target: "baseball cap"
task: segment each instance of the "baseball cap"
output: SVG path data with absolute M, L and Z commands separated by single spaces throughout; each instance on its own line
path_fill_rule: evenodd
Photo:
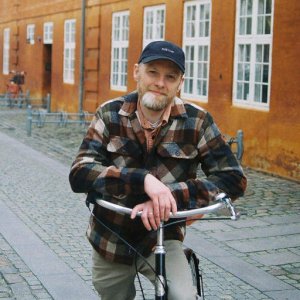
M 142 52 L 140 57 L 138 63 L 147 63 L 156 60 L 162 59 L 171 61 L 175 63 L 184 74 L 185 70 L 185 55 L 182 49 L 176 45 L 168 41 L 155 41 L 150 43 L 146 46 Z

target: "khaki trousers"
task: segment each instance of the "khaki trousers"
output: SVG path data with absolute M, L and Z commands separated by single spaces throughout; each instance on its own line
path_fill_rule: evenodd
M 134 300 L 136 293 L 134 282 L 136 274 L 135 265 L 130 266 L 121 264 L 108 262 L 93 249 L 93 270 L 92 268 L 93 283 L 95 288 L 101 297 L 101 300 Z M 192 278 L 190 268 L 182 248 L 182 242 L 173 240 L 171 241 L 165 241 L 166 253 L 166 267 L 168 290 L 168 300 L 196 300 L 196 289 L 192 284 Z M 142 274 L 150 280 L 154 285 L 155 279 L 155 274 L 147 264 L 139 257 L 137 260 L 137 266 L 138 272 Z M 155 269 L 155 257 L 153 252 L 147 259 L 148 263 Z

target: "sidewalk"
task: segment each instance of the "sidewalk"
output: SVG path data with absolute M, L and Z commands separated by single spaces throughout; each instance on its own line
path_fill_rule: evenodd
M 51 126 L 42 129 L 34 128 L 31 138 L 26 137 L 24 113 L 0 111 L 0 253 L 0 299 L 97 299 L 91 283 L 91 248 L 86 239 L 85 235 L 89 214 L 84 204 L 84 196 L 72 193 L 68 183 L 68 175 L 70 164 L 76 152 L 85 129 L 77 127 L 59 128 Z M 246 169 L 249 182 L 249 186 L 246 195 L 237 202 L 239 208 L 248 214 L 238 221 L 212 221 L 195 223 L 189 228 L 186 243 L 200 255 L 201 267 L 204 278 L 206 300 L 219 299 L 300 299 L 300 184 Z M 153 289 L 145 279 L 146 299 L 153 299 Z M 142 299 L 139 290 L 136 299 Z

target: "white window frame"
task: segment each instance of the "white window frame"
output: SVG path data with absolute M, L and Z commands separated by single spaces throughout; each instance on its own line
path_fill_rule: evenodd
M 43 38 L 44 44 L 52 44 L 53 42 L 53 22 L 45 22 L 43 27 L 44 29 L 43 34 Z
M 129 35 L 129 11 L 120 11 L 112 14 L 112 31 L 111 64 L 111 76 L 110 81 L 111 89 L 121 91 L 127 91 L 128 66 L 128 57 Z
M 262 6 L 258 6 L 270 0 L 252 0 L 252 11 L 246 9 L 249 0 L 238 0 L 236 12 L 236 25 L 234 67 L 233 98 L 233 105 L 239 107 L 252 108 L 269 111 L 270 102 L 271 80 L 272 54 L 273 27 L 274 13 L 274 0 L 271 0 L 271 13 L 266 13 L 260 14 L 259 10 Z M 267 33 L 257 31 L 266 30 Z M 246 4 L 241 6 L 242 1 Z M 267 18 L 269 22 L 266 23 Z
M 10 49 L 10 28 L 5 28 L 3 31 L 3 73 L 4 75 L 8 75 L 9 73 L 9 67 Z
M 75 60 L 76 38 L 76 20 L 74 19 L 67 19 L 69 20 L 65 20 L 64 27 L 64 49 L 63 78 L 63 82 L 66 83 L 70 84 L 74 84 L 75 80 Z
M 166 11 L 166 5 L 159 5 L 155 6 L 144 7 L 143 32 L 143 47 L 147 46 L 150 42 L 160 40 L 164 40 L 165 38 L 165 33 Z
M 35 42 L 35 38 L 34 40 L 35 34 L 35 24 L 28 24 L 27 27 L 27 36 L 26 34 L 27 43 L 33 45 Z
M 202 102 L 208 102 L 209 78 L 210 54 L 210 47 L 212 3 L 212 0 L 198 0 L 196 1 L 189 1 L 184 3 L 184 16 L 183 39 L 183 47 L 186 57 L 186 62 L 185 66 L 186 68 L 184 85 L 181 91 L 181 96 L 186 99 L 195 100 Z

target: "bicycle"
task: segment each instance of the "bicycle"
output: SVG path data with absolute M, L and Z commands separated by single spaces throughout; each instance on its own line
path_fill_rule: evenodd
M 13 70 L 9 73 L 13 74 L 13 76 L 6 85 L 6 93 L 7 105 L 11 107 L 15 105 L 15 101 L 19 105 L 17 106 L 22 107 L 23 101 L 24 96 L 22 86 L 25 82 L 25 78 L 26 72 L 24 71 L 15 71 Z
M 157 230 L 157 241 L 154 252 L 155 256 L 155 267 L 154 271 L 156 275 L 155 286 L 155 300 L 167 300 L 167 284 L 165 266 L 165 259 L 166 253 L 164 245 L 164 228 L 173 224 L 181 222 L 186 222 L 186 218 L 190 218 L 196 215 L 203 215 L 216 212 L 225 208 L 230 212 L 231 217 L 202 218 L 194 220 L 210 220 L 214 219 L 223 220 L 225 219 L 238 220 L 240 215 L 236 210 L 232 203 L 230 198 L 224 193 L 220 193 L 215 198 L 216 203 L 206 207 L 182 211 L 180 211 L 175 214 L 170 214 L 170 219 L 181 219 L 166 225 L 165 226 L 163 221 L 161 222 L 159 227 Z M 197 299 L 204 299 L 203 277 L 199 271 L 199 259 L 191 248 L 185 248 L 184 252 L 189 263 L 191 270 L 193 280 L 193 284 L 197 290 Z M 97 199 L 96 203 L 101 206 L 121 214 L 131 215 L 132 209 L 103 200 Z M 141 211 L 136 215 L 141 217 Z M 96 218 L 97 221 L 103 224 L 100 220 Z M 105 225 L 104 225 L 107 229 L 111 230 Z M 87 202 L 89 208 L 89 203 Z M 141 255 L 137 252 L 138 255 Z M 139 281 L 141 286 L 140 279 Z

